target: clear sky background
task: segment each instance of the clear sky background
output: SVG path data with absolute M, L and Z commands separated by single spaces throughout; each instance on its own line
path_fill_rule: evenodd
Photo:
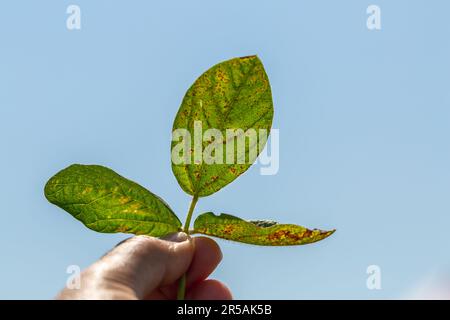
M 94 233 L 64 211 L 48 203 L 43 195 L 44 184 L 53 174 L 72 163 L 103 164 L 161 195 L 184 221 L 190 198 L 179 188 L 170 168 L 170 138 L 172 123 L 185 91 L 202 72 L 216 63 L 234 57 L 256 54 L 262 59 L 271 81 L 275 108 L 274 127 L 280 130 L 280 170 L 276 176 L 261 176 L 256 166 L 227 187 L 198 203 L 196 213 L 206 211 L 225 212 L 247 218 L 271 219 L 324 229 L 337 228 L 337 232 L 325 241 L 307 246 L 276 248 L 257 247 L 218 240 L 225 257 L 213 277 L 223 280 L 233 291 L 235 298 L 290 299 L 313 298 L 400 298 L 436 267 L 445 267 L 450 261 L 448 228 L 450 224 L 450 30 L 448 1 L 362 0 L 332 1 L 245 1 L 239 0 L 217 1 L 18 1 L 1 2 L 0 11 L 0 182 L 1 216 L 0 298 L 52 298 L 65 283 L 67 265 L 76 264 L 86 268 L 126 235 Z M 66 30 L 66 8 L 71 3 L 81 6 L 82 30 Z M 382 31 L 368 31 L 366 8 L 372 3 L 381 6 Z M 381 267 L 382 290 L 368 290 L 366 268 L 373 263 Z

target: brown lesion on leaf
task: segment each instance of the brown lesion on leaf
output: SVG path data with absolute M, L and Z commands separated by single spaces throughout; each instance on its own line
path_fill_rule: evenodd
M 120 226 L 117 228 L 117 232 L 122 233 L 127 233 L 129 230 L 130 229 L 126 226 Z
M 301 233 L 296 233 L 292 232 L 289 230 L 282 229 L 268 235 L 268 240 L 271 241 L 275 242 L 280 241 L 287 239 L 294 242 L 299 242 L 306 238 L 310 238 L 313 233 L 311 230 L 307 229 L 305 232 Z
M 226 225 L 222 230 L 223 234 L 226 236 L 231 236 L 233 234 L 234 230 L 234 226 L 232 225 Z
M 241 60 L 246 60 L 253 59 L 257 56 L 255 55 L 248 55 L 250 56 L 245 56 L 238 58 Z
M 306 229 L 302 236 L 302 238 L 308 238 L 312 236 L 313 232 L 311 230 L 307 229 Z
M 216 76 L 216 80 L 218 80 L 218 82 L 225 82 L 225 83 L 229 81 L 229 80 L 226 74 L 223 70 L 219 68 L 217 71 Z

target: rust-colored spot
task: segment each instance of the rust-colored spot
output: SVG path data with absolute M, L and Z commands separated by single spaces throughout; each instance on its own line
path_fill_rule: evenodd
M 221 81 L 223 81 L 225 79 L 225 75 L 223 71 L 219 69 L 217 73 L 217 78 Z M 219 85 L 221 84 L 219 83 L 218 83 Z
M 275 242 L 286 238 L 293 241 L 294 242 L 300 241 L 304 238 L 304 234 L 306 233 L 301 234 L 301 235 L 297 233 L 292 233 L 291 231 L 287 230 L 279 230 L 267 236 L 268 240 L 273 241 Z M 309 229 L 308 231 L 311 233 L 312 233 Z
M 234 230 L 234 226 L 232 225 L 227 225 L 223 228 L 222 232 L 226 235 L 230 235 L 232 234 Z
M 287 231 L 285 230 L 280 230 L 268 235 L 268 239 L 271 241 L 275 241 L 280 239 L 286 236 Z
M 229 169 L 232 174 L 235 175 L 236 173 L 236 169 L 233 167 L 232 167 Z
M 307 238 L 308 236 L 308 238 L 312 236 L 313 232 L 311 230 L 307 229 L 303 234 L 303 237 Z
M 252 59 L 256 57 L 256 55 L 248 55 L 250 56 L 245 56 L 238 58 L 241 60 L 245 60 Z
M 121 226 L 117 228 L 117 232 L 125 233 L 130 229 L 126 226 Z

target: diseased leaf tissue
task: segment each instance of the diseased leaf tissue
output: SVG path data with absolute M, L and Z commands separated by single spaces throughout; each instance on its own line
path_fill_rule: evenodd
M 210 212 L 199 215 L 194 223 L 194 228 L 190 230 L 190 222 L 196 202 L 199 198 L 213 194 L 232 182 L 249 168 L 264 147 L 266 140 L 252 141 L 248 132 L 270 132 L 273 116 L 273 106 L 271 90 L 268 77 L 261 62 L 257 56 L 249 56 L 225 61 L 214 66 L 201 75 L 187 91 L 174 121 L 173 130 L 181 130 L 181 137 L 195 136 L 197 130 L 200 125 L 203 132 L 212 132 L 210 139 L 192 142 L 187 141 L 182 163 L 172 160 L 172 170 L 181 188 L 193 197 L 184 228 L 176 215 L 165 201 L 140 185 L 121 176 L 112 170 L 102 166 L 74 164 L 59 172 L 48 181 L 45 187 L 45 196 L 52 203 L 64 209 L 90 229 L 106 233 L 127 233 L 160 237 L 172 232 L 184 231 L 190 234 L 198 233 L 230 240 L 257 245 L 272 246 L 301 245 L 319 241 L 331 235 L 333 231 L 312 230 L 293 224 L 279 224 L 268 221 L 247 221 L 228 214 L 215 215 Z M 229 132 L 236 133 L 232 138 L 243 138 L 241 153 L 235 148 L 227 149 L 223 155 L 218 152 L 230 141 Z M 209 147 L 214 161 L 204 160 L 205 152 Z M 171 149 L 177 148 L 177 140 L 172 141 Z

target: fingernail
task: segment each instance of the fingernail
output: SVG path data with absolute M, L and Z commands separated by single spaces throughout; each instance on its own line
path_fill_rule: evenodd
M 163 240 L 174 242 L 181 242 L 185 241 L 189 239 L 189 237 L 186 233 L 182 232 L 175 232 L 160 238 Z

